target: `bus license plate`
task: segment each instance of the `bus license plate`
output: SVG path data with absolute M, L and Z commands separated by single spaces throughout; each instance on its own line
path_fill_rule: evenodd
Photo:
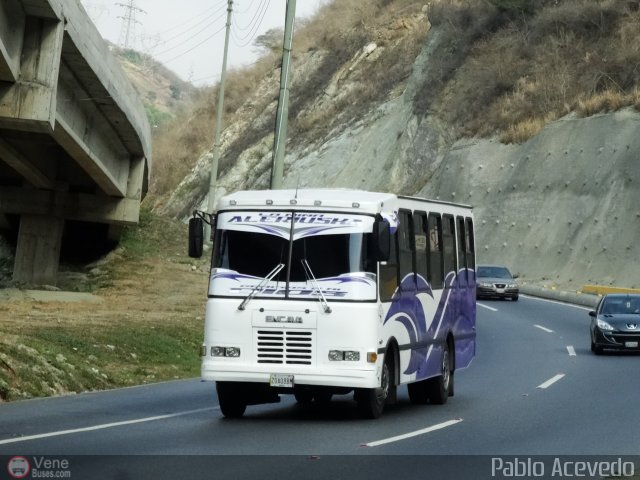
M 294 375 L 284 374 L 270 374 L 270 387 L 274 387 L 293 388 L 294 384 Z
M 638 346 L 638 342 L 636 341 L 628 341 L 624 343 L 627 348 L 637 348 Z

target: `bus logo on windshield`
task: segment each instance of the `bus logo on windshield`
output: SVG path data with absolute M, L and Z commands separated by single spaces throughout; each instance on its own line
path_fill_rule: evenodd
M 276 316 L 266 315 L 266 323 L 286 323 L 303 324 L 303 319 L 299 316 L 296 317 L 292 316 Z

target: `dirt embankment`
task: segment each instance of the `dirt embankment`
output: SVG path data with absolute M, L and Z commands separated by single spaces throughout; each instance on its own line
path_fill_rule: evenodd
M 93 291 L 81 295 L 73 301 L 66 301 L 70 295 L 53 292 L 34 294 L 5 290 L 0 297 L 0 401 L 131 385 L 163 380 L 197 376 L 199 369 L 198 351 L 201 342 L 208 273 L 208 259 L 194 261 L 186 256 L 186 227 L 182 224 L 146 214 L 141 227 L 128 231 L 120 248 L 95 264 L 79 273 L 94 283 Z

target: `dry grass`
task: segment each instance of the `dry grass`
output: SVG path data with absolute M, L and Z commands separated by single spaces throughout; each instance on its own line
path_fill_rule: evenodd
M 618 110 L 626 106 L 634 104 L 634 94 L 626 95 L 618 91 L 607 90 L 586 98 L 582 98 L 578 99 L 575 110 L 579 116 L 585 117 L 604 112 L 609 112 Z M 635 90 L 635 98 L 638 95 L 637 90 Z
M 420 15 L 423 4 L 408 0 L 347 0 L 326 5 L 300 32 L 300 50 L 329 52 L 313 77 L 307 84 L 298 86 L 298 93 L 292 97 L 290 116 L 293 120 L 290 124 L 292 136 L 298 136 L 297 141 L 312 142 L 324 136 L 336 126 L 356 120 L 376 105 L 386 100 L 410 75 L 416 58 L 424 44 L 429 25 Z M 375 61 L 358 60 L 366 46 L 372 43 L 376 44 Z M 318 104 L 332 81 L 340 90 L 331 98 Z M 349 68 L 358 62 L 357 68 Z
M 501 142 L 507 144 L 517 144 L 522 143 L 540 132 L 545 127 L 545 120 L 538 118 L 523 120 L 517 124 L 509 126 L 507 130 L 500 137 Z
M 202 88 L 192 95 L 187 105 L 177 113 L 176 118 L 155 131 L 153 142 L 154 168 L 148 201 L 154 202 L 175 190 L 176 186 L 192 169 L 199 158 L 213 147 L 215 133 L 215 125 L 218 95 L 218 84 L 214 87 Z M 234 121 L 236 112 L 252 94 L 263 77 L 275 69 L 275 57 L 267 56 L 250 68 L 231 70 L 228 75 L 225 91 L 223 122 L 223 128 Z
M 575 110 L 583 116 L 602 111 L 611 111 L 637 104 L 636 88 L 640 80 L 640 13 L 629 6 L 633 3 L 610 0 L 564 0 L 534 10 L 531 14 L 515 17 L 491 35 L 487 34 L 475 43 L 467 61 L 456 71 L 453 81 L 447 83 L 445 94 L 437 108 L 438 114 L 455 127 L 458 136 L 487 136 L 499 133 L 505 141 L 526 140 L 526 132 L 533 134 L 538 130 L 534 126 L 560 117 Z M 450 9 L 449 16 L 459 15 L 458 11 L 447 2 L 440 3 Z

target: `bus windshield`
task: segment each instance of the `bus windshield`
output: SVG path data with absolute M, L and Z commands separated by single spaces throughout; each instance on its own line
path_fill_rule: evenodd
M 214 296 L 243 297 L 252 293 L 257 297 L 314 299 L 318 297 L 318 288 L 328 300 L 358 300 L 363 301 L 376 299 L 376 263 L 370 255 L 371 234 L 373 218 L 354 215 L 337 215 L 292 213 L 243 213 L 239 215 L 235 213 L 220 214 L 214 242 L 215 246 L 209 294 Z M 263 280 L 280 264 L 285 265 L 267 283 Z M 259 284 L 258 291 L 253 292 Z

